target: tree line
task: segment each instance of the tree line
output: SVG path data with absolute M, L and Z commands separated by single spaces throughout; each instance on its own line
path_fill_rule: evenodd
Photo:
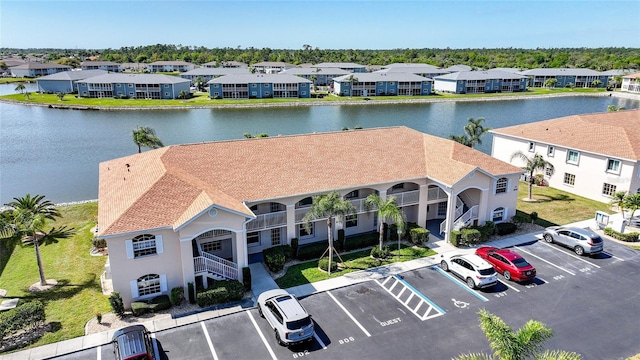
M 540 68 L 587 68 L 600 71 L 615 69 L 640 69 L 640 49 L 620 47 L 590 48 L 547 48 L 525 49 L 518 48 L 444 49 L 425 48 L 419 49 L 322 49 L 305 44 L 301 49 L 286 49 L 226 47 L 214 48 L 165 44 L 122 47 L 118 49 L 15 49 L 1 48 L 2 55 L 15 54 L 24 57 L 36 54 L 42 56 L 46 61 L 62 62 L 84 61 L 90 57 L 99 57 L 100 60 L 121 63 L 129 62 L 150 63 L 156 61 L 175 61 L 180 60 L 197 64 L 213 62 L 220 64 L 230 61 L 237 61 L 249 64 L 267 61 L 284 62 L 296 65 L 307 63 L 317 64 L 323 62 L 350 62 L 366 65 L 385 65 L 393 63 L 424 63 L 444 68 L 454 65 L 463 64 L 479 69 L 506 67 L 523 69 Z

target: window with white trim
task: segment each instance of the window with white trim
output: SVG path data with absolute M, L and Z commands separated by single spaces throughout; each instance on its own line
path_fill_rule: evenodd
M 502 207 L 501 207 L 494 209 L 492 212 L 492 221 L 498 223 L 496 222 L 500 222 L 504 220 L 505 213 L 505 209 Z
M 350 214 L 352 215 L 347 215 L 345 218 L 345 227 L 348 228 L 353 227 L 357 227 L 358 225 L 358 219 L 356 214 Z
M 502 193 L 506 193 L 507 191 L 508 183 L 508 179 L 503 177 L 503 178 L 498 179 L 496 183 L 496 189 L 495 193 L 497 194 Z
M 614 195 L 616 191 L 616 185 L 605 183 L 604 182 L 603 187 L 602 194 L 606 196 L 610 196 L 610 197 Z
M 528 149 L 529 152 L 534 152 L 535 148 L 535 143 L 533 142 L 529 142 Z
M 555 150 L 554 146 L 549 145 L 547 149 L 547 156 L 552 157 L 554 156 Z
M 569 150 L 567 154 L 567 163 L 574 164 L 576 164 L 577 165 L 579 161 L 579 152 L 574 150 Z
M 565 173 L 563 183 L 566 185 L 571 185 L 571 186 L 575 185 L 575 174 Z
M 554 170 L 555 169 L 549 166 L 545 166 L 545 176 L 547 177 L 551 177 L 553 174 Z
M 131 241 L 131 247 L 133 258 L 137 258 L 146 256 L 150 255 L 154 255 L 158 253 L 158 243 L 155 235 L 151 234 L 143 234 L 133 238 Z
M 260 243 L 260 239 L 259 232 L 249 232 L 251 233 L 247 233 L 247 244 L 250 245 L 256 245 Z
M 160 275 L 154 274 L 147 274 L 137 279 L 137 284 L 138 296 L 143 296 L 155 294 L 161 292 L 161 286 Z
M 620 160 L 612 159 L 608 159 L 607 164 L 607 170 L 605 170 L 609 173 L 619 174 L 620 172 L 620 168 L 621 162 Z
M 203 243 L 201 244 L 202 250 L 203 252 L 212 253 L 219 251 L 223 248 L 221 246 L 222 242 L 223 241 L 217 240 L 219 241 L 214 241 Z
M 271 229 L 271 245 L 273 246 L 280 245 L 281 243 L 281 232 L 279 228 L 275 229 Z
M 298 232 L 300 238 L 311 236 L 313 237 L 315 224 L 313 223 L 311 223 L 309 229 L 309 231 L 306 230 L 304 224 L 297 225 L 299 226 Z
M 447 202 L 440 202 L 439 204 L 438 202 L 437 212 L 437 216 L 440 217 L 446 217 L 447 206 Z

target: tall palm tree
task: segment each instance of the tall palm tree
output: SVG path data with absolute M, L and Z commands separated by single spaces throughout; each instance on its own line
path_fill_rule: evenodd
M 353 88 L 354 84 L 358 82 L 359 81 L 357 77 L 356 77 L 352 74 L 346 79 L 349 84 L 350 82 L 350 98 L 352 97 L 353 93 Z
M 404 232 L 406 224 L 406 217 L 404 213 L 396 204 L 396 198 L 393 196 L 388 196 L 384 201 L 379 195 L 374 193 L 369 195 L 365 200 L 365 204 L 368 209 L 377 210 L 378 214 L 379 228 L 379 247 L 381 251 L 383 247 L 383 238 L 384 224 L 391 221 L 397 225 L 401 232 Z
M 534 181 L 534 172 L 538 170 L 544 171 L 551 176 L 554 174 L 555 170 L 553 165 L 549 162 L 544 159 L 541 155 L 537 153 L 530 157 L 525 154 L 521 151 L 516 151 L 518 152 L 513 153 L 510 160 L 512 161 L 517 158 L 523 161 L 526 164 L 521 168 L 529 173 L 528 190 L 528 199 L 532 199 L 532 188 Z
M 22 237 L 27 236 L 33 239 L 41 285 L 46 285 L 46 280 L 42 264 L 39 247 L 41 243 L 54 242 L 58 240 L 70 237 L 73 233 L 73 229 L 68 229 L 64 226 L 60 228 L 53 228 L 47 232 L 44 231 L 46 225 L 49 220 L 54 220 L 62 216 L 56 208 L 49 200 L 45 200 L 43 195 L 37 195 L 33 197 L 29 194 L 21 198 L 15 198 L 13 201 L 4 205 L 10 208 L 10 216 L 13 227 L 13 233 Z
M 640 193 L 636 193 L 634 194 L 630 194 L 625 197 L 624 201 L 624 205 L 627 209 L 631 210 L 631 213 L 629 219 L 633 218 L 636 210 L 640 209 Z
M 623 191 L 618 191 L 614 193 L 610 202 L 611 205 L 616 207 L 622 214 L 622 215 L 624 219 L 624 211 L 625 199 L 627 195 L 627 193 Z
M 449 139 L 459 143 L 466 146 L 471 147 L 472 147 L 472 145 L 471 141 L 467 135 L 449 135 Z
M 15 91 L 21 94 L 23 94 L 26 88 L 24 84 L 22 83 L 20 83 L 16 86 Z
M 469 138 L 469 142 L 471 143 L 470 147 L 473 148 L 475 147 L 475 144 L 482 145 L 481 137 L 491 129 L 482 125 L 482 123 L 485 119 L 482 117 L 476 119 L 468 118 L 468 124 L 464 128 L 465 131 Z
M 338 216 L 343 217 L 355 212 L 354 206 L 348 201 L 342 198 L 337 191 L 332 191 L 330 194 L 314 196 L 312 205 L 310 210 L 303 219 L 304 226 L 307 232 L 310 232 L 312 222 L 317 219 L 327 218 L 328 238 L 328 247 L 329 257 L 328 270 L 330 275 L 331 270 L 331 266 L 334 249 L 333 248 L 333 219 Z
M 544 324 L 538 321 L 530 320 L 520 329 L 514 332 L 504 321 L 497 316 L 490 313 L 487 310 L 483 309 L 478 312 L 480 319 L 480 326 L 490 343 L 494 356 L 486 354 L 470 354 L 457 356 L 456 360 L 478 360 L 482 359 L 521 360 L 533 358 L 549 360 L 553 359 L 560 360 L 580 360 L 582 356 L 576 353 L 559 350 L 547 351 L 542 352 L 542 343 L 552 337 L 553 331 Z
M 137 128 L 132 131 L 132 136 L 133 140 L 138 147 L 138 152 L 141 153 L 141 147 L 148 147 L 154 149 L 156 149 L 164 146 L 160 139 L 156 135 L 155 130 L 150 127 L 137 126 Z

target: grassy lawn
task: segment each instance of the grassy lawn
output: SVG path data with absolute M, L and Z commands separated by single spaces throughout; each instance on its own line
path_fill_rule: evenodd
M 367 269 L 396 262 L 402 262 L 438 254 L 430 248 L 415 248 L 402 244 L 399 258 L 397 248 L 391 252 L 392 257 L 383 261 L 379 261 L 369 257 L 370 249 L 363 250 L 341 255 L 342 259 L 347 267 L 341 270 L 333 272 L 330 275 L 318 269 L 318 261 L 314 260 L 294 265 L 288 268 L 285 275 L 275 280 L 278 285 L 282 288 L 286 288 L 315 282 L 344 275 L 351 272 Z M 334 260 L 339 260 L 334 255 Z M 392 243 L 389 247 L 393 247 Z
M 29 78 L 20 78 L 8 77 L 6 78 L 0 78 L 0 84 L 20 83 L 21 82 L 35 82 L 35 79 Z
M 517 206 L 518 211 L 528 214 L 532 212 L 537 212 L 539 217 L 536 223 L 543 226 L 562 225 L 594 218 L 596 210 L 604 211 L 609 213 L 613 213 L 609 204 L 604 203 L 592 200 L 565 192 L 554 188 L 533 186 L 532 196 L 538 202 L 526 202 L 522 200 L 528 196 L 528 184 L 525 182 L 520 182 Z
M 59 207 L 63 217 L 56 222 L 55 226 L 66 225 L 75 228 L 76 234 L 70 239 L 61 240 L 57 243 L 40 246 L 45 275 L 47 279 L 56 279 L 59 283 L 51 291 L 30 294 L 27 289 L 31 285 L 39 281 L 38 270 L 33 245 L 22 246 L 19 241 L 13 242 L 2 239 L 2 257 L 0 257 L 0 287 L 8 291 L 7 297 L 17 297 L 26 300 L 39 299 L 45 303 L 46 321 L 52 325 L 52 330 L 31 346 L 38 346 L 84 335 L 84 324 L 99 311 L 103 313 L 111 310 L 106 296 L 102 295 L 99 276 L 104 271 L 105 257 L 95 257 L 90 255 L 91 241 L 93 235 L 90 230 L 96 225 L 97 209 L 97 202 L 85 204 Z

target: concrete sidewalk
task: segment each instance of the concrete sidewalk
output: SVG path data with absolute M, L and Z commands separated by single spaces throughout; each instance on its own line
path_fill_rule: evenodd
M 427 243 L 429 247 L 439 254 L 433 256 L 404 262 L 394 263 L 378 267 L 349 273 L 339 277 L 293 287 L 286 290 L 299 297 L 302 297 L 371 280 L 390 276 L 409 271 L 439 264 L 441 254 L 451 251 L 466 252 L 474 252 L 474 248 L 456 248 L 442 240 Z M 262 263 L 250 264 L 252 279 L 252 289 L 253 297 L 240 303 L 175 318 L 165 318 L 142 323 L 152 332 L 156 332 L 242 311 L 255 306 L 255 302 L 260 293 L 272 289 L 279 288 Z M 0 360 L 27 360 L 44 359 L 63 355 L 95 347 L 109 343 L 115 330 L 88 335 L 9 354 L 0 356 Z M 532 242 L 541 238 L 542 232 L 520 235 L 491 242 L 483 243 L 482 246 L 508 247 Z M 587 223 L 576 225 L 584 227 L 594 223 L 591 221 Z

